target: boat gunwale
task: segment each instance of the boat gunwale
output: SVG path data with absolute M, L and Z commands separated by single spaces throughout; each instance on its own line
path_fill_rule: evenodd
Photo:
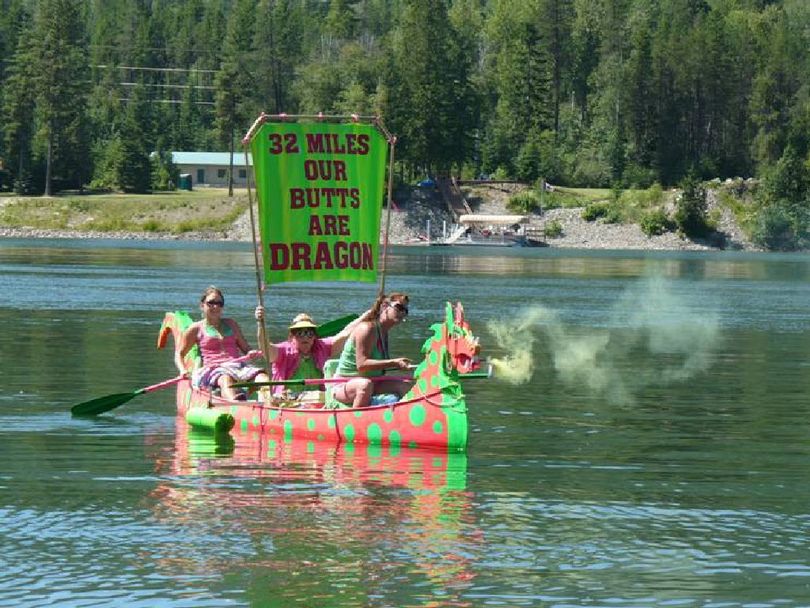
M 333 414 L 342 413 L 350 413 L 391 409 L 420 402 L 425 402 L 436 408 L 445 409 L 444 406 L 434 403 L 431 398 L 441 395 L 441 390 L 437 389 L 426 395 L 422 395 L 410 399 L 389 404 L 378 404 L 355 408 L 351 407 L 341 408 L 328 408 L 286 407 L 278 405 L 267 404 L 259 401 L 253 401 L 229 400 L 213 394 L 210 390 L 193 387 L 188 379 L 178 382 L 177 392 L 188 390 L 205 397 L 208 403 L 207 409 L 231 407 L 236 406 L 264 410 L 274 410 L 280 412 L 299 412 Z M 185 406 L 184 411 L 188 410 L 198 406 Z M 186 384 L 187 388 L 182 385 Z

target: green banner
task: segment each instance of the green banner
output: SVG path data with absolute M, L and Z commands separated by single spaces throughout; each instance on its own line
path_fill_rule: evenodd
M 376 281 L 382 203 L 384 198 L 388 142 L 381 132 L 369 124 L 348 124 L 265 122 L 257 129 L 250 142 L 256 182 L 265 281 L 267 285 L 295 281 Z

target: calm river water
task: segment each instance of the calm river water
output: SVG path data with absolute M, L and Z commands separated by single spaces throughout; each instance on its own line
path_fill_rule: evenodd
M 229 313 L 252 338 L 255 279 L 252 254 L 245 244 L 0 240 L 0 355 L 3 365 L 0 401 L 0 606 L 391 606 L 686 606 L 729 607 L 810 606 L 810 255 L 593 252 L 524 249 L 394 248 L 385 285 L 412 294 L 411 319 L 396 332 L 392 350 L 416 358 L 428 325 L 440 317 L 444 299 L 460 299 L 487 355 L 504 361 L 501 378 L 467 382 L 471 443 L 464 456 L 294 444 L 273 456 L 252 445 L 215 444 L 175 421 L 172 389 L 141 396 L 95 420 L 71 419 L 69 406 L 92 397 L 133 390 L 174 376 L 170 353 L 154 349 L 158 327 L 164 310 L 195 310 L 200 291 L 212 282 L 224 288 Z M 368 307 L 375 286 L 284 285 L 266 293 L 271 335 L 280 339 L 286 322 L 303 309 L 324 320 Z

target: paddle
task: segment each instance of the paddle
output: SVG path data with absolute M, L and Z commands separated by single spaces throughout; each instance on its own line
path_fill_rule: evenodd
M 345 327 L 360 315 L 350 314 L 331 321 L 328 321 L 318 326 L 316 330 L 317 335 L 321 338 L 330 337 L 337 334 Z
M 74 405 L 71 409 L 71 414 L 75 416 L 94 416 L 109 411 L 122 405 L 139 395 L 154 391 L 174 385 L 181 381 L 187 375 L 179 375 L 168 380 L 130 392 L 113 394 L 100 397 Z M 241 362 L 262 356 L 261 351 L 251 351 L 241 357 L 235 359 L 235 362 Z
M 97 398 L 74 405 L 71 409 L 71 414 L 75 416 L 93 416 L 107 412 L 124 404 L 139 395 L 154 391 L 174 385 L 181 381 L 185 376 L 181 375 L 154 385 L 145 387 L 131 392 L 112 394 Z M 337 334 L 350 322 L 356 319 L 358 315 L 351 314 L 324 323 L 318 327 L 318 337 L 327 337 Z M 262 356 L 261 351 L 252 351 L 235 361 L 239 362 Z
M 179 382 L 186 377 L 184 374 L 157 384 L 149 386 L 127 393 L 121 393 L 108 395 L 80 403 L 71 408 L 71 414 L 74 416 L 94 416 L 109 411 L 126 403 L 138 395 L 150 392 L 171 386 Z

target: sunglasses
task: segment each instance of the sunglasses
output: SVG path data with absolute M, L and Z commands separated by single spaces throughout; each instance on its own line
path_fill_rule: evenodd
M 314 338 L 316 335 L 316 331 L 313 329 L 298 329 L 296 330 L 292 330 L 293 335 L 297 337 L 304 338 Z
M 222 300 L 206 300 L 208 301 L 204 301 L 204 304 L 210 307 L 223 307 L 224 305 L 224 301 Z
M 408 307 L 398 302 L 393 302 L 388 305 L 392 307 L 396 310 L 403 316 L 407 316 L 409 314 L 409 310 Z

